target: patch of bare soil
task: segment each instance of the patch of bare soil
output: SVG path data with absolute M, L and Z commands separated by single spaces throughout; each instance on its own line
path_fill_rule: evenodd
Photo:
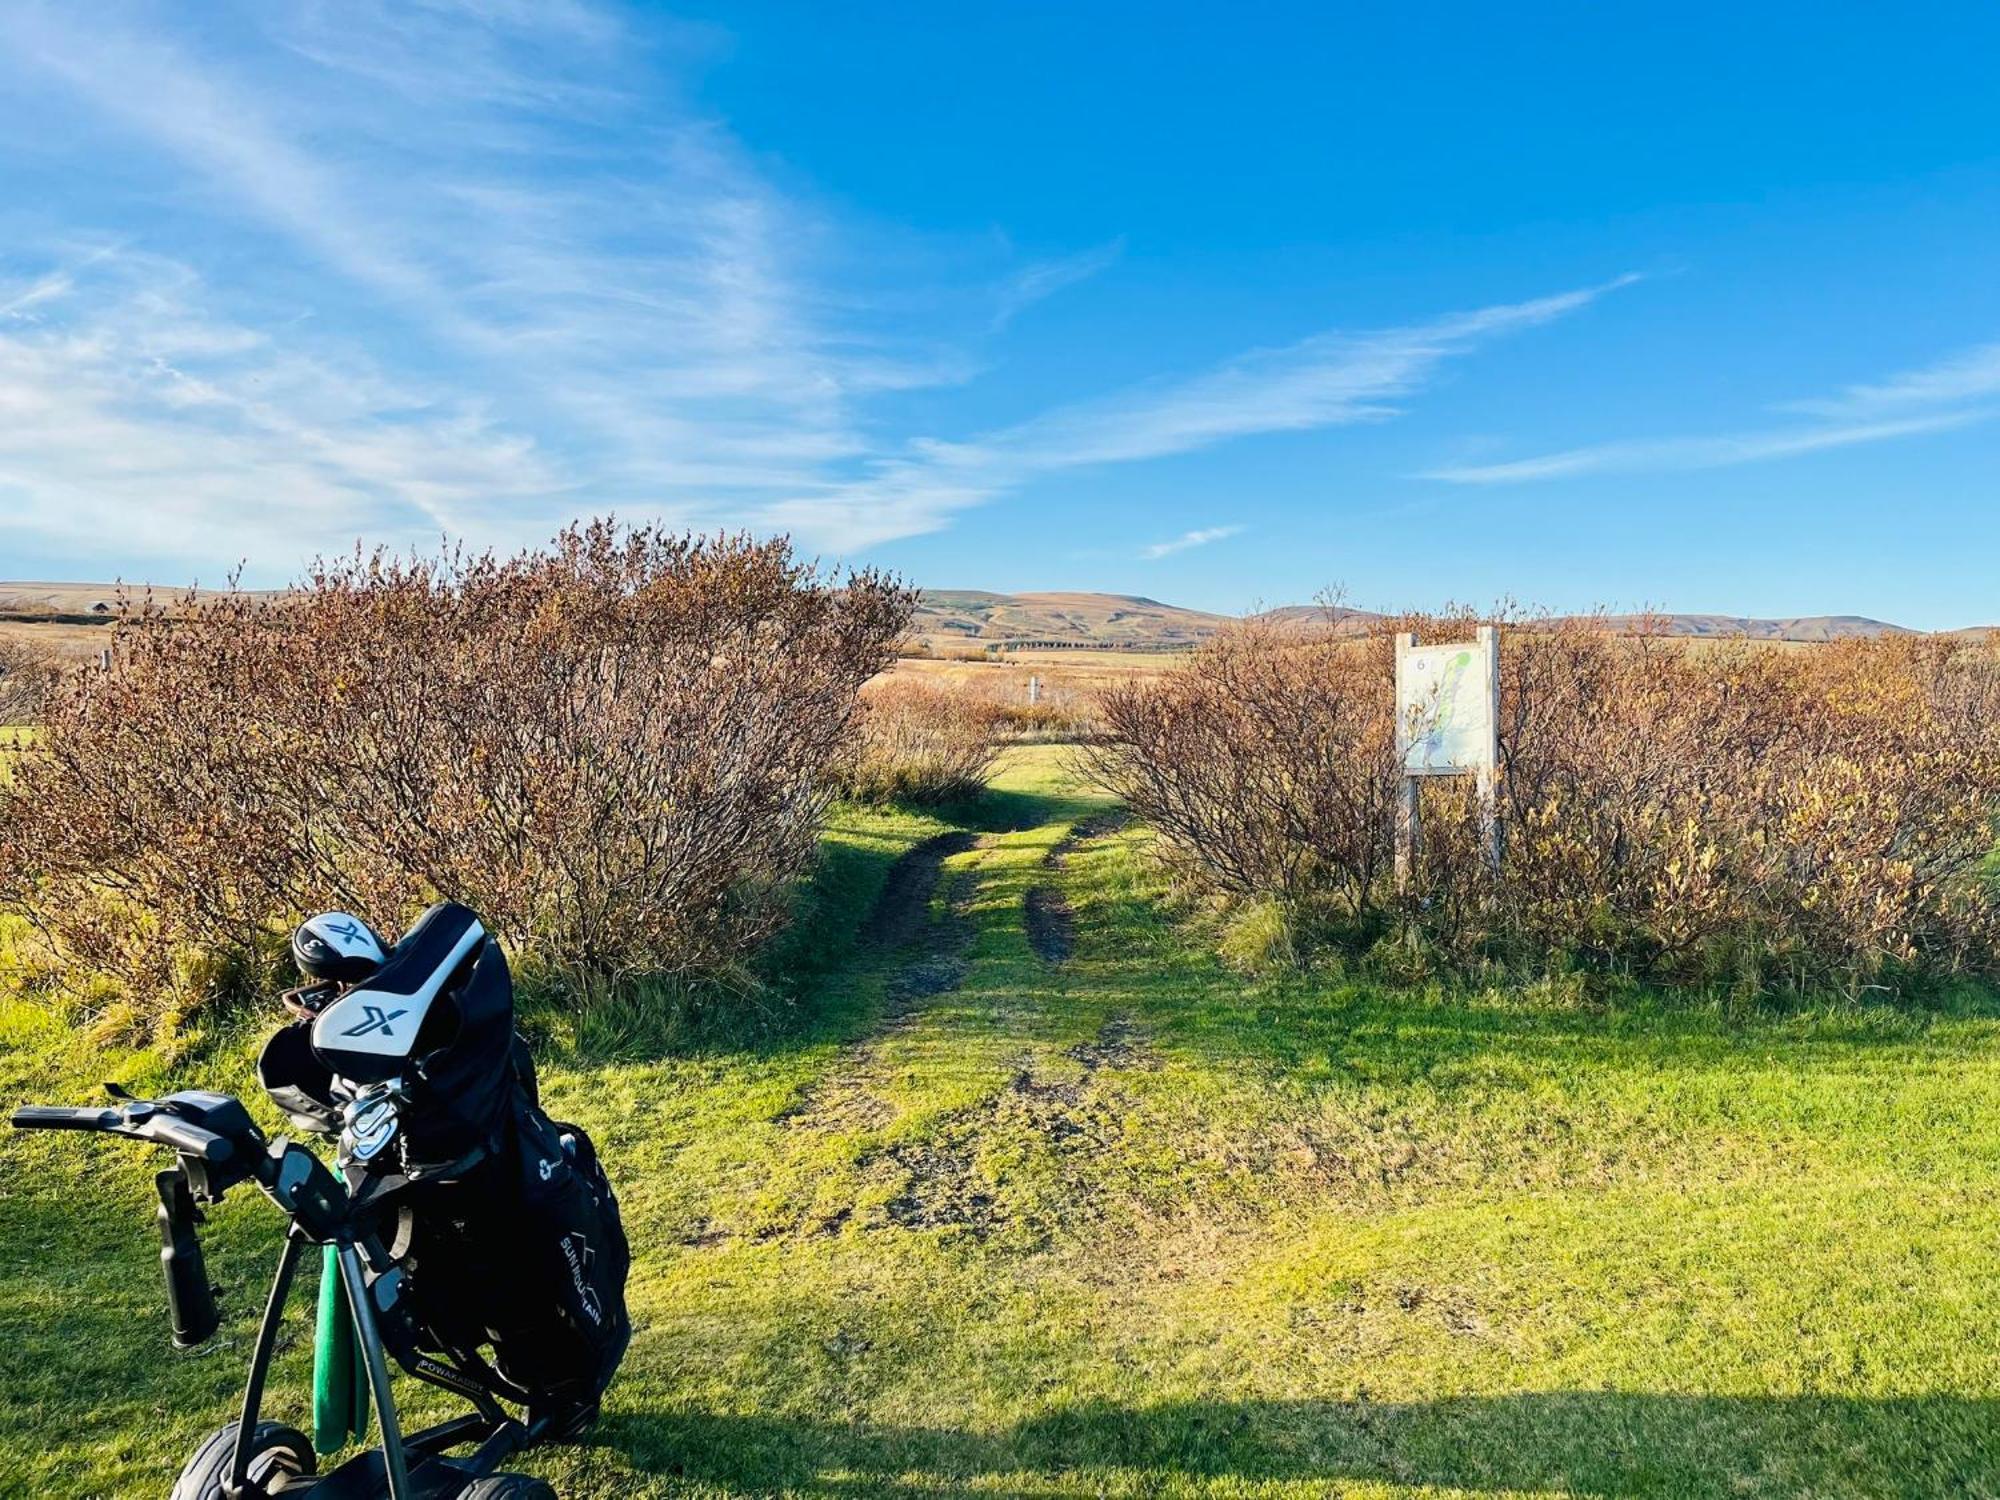
M 1072 1047 L 1067 1054 L 1091 1073 L 1102 1067 L 1117 1070 L 1158 1070 L 1161 1060 L 1131 1017 L 1120 1012 L 1106 1021 L 1093 1041 Z
M 1069 855 L 1085 844 L 1113 835 L 1129 825 L 1131 818 L 1129 811 L 1119 809 L 1089 816 L 1078 821 L 1052 846 L 1043 860 L 1050 867 L 1059 867 Z
M 1074 949 L 1074 925 L 1072 911 L 1062 891 L 1054 886 L 1039 885 L 1029 888 L 1024 897 L 1024 923 L 1029 944 L 1038 957 L 1048 964 L 1061 964 L 1069 959 Z
M 1105 1154 L 1123 1132 L 1130 1104 L 1111 1075 L 1121 1068 L 1158 1066 L 1128 1018 L 1113 1018 L 1095 1040 L 1065 1054 L 1083 1066 L 1081 1077 L 1066 1069 L 1051 1074 L 1027 1054 L 1018 1061 L 1006 1085 L 989 1098 L 941 1123 L 937 1137 L 887 1148 L 877 1159 L 902 1175 L 900 1191 L 885 1205 L 886 1227 L 955 1230 L 983 1240 L 1004 1229 L 1025 1247 L 1047 1244 L 1058 1232 L 1105 1217 Z M 981 1171 L 979 1158 L 989 1142 L 996 1160 L 1035 1162 L 1024 1180 L 1036 1184 L 1035 1191 L 1006 1195 L 1002 1183 Z
M 1044 962 L 1057 965 L 1067 961 L 1074 953 L 1075 933 L 1073 912 L 1063 891 L 1054 885 L 1038 885 L 1029 889 L 1024 898 L 1024 923 L 1031 948 Z M 1093 815 L 1073 824 L 1045 855 L 1043 863 L 1050 869 L 1059 869 L 1075 850 L 1094 840 L 1109 836 L 1128 824 L 1130 815 L 1122 810 Z
M 894 948 L 910 940 L 927 923 L 930 900 L 945 860 L 974 848 L 978 837 L 968 830 L 953 830 L 933 836 L 908 850 L 894 862 L 862 930 L 863 941 L 880 948 Z
M 976 881 L 969 871 L 957 878 L 947 897 L 944 916 L 930 920 L 928 890 L 919 905 L 926 922 L 922 929 L 923 949 L 888 980 L 885 990 L 888 1029 L 904 1022 L 920 1001 L 955 990 L 963 984 L 969 967 L 966 954 L 973 933 L 965 911 Z
M 731 1235 L 711 1219 L 705 1217 L 676 1239 L 676 1243 L 694 1249 L 707 1249 L 714 1248 L 728 1241 Z
M 955 882 L 943 918 L 932 920 L 931 901 L 945 859 L 976 846 L 976 835 L 956 830 L 933 838 L 904 853 L 893 867 L 863 932 L 868 941 L 882 948 L 917 948 L 885 984 L 885 1020 L 879 1032 L 848 1047 L 841 1063 L 776 1119 L 787 1128 L 832 1133 L 878 1130 L 894 1120 L 897 1110 L 870 1087 L 879 1067 L 877 1053 L 882 1037 L 908 1024 L 922 1001 L 958 988 L 964 982 L 971 932 L 962 910 L 975 882 L 969 871 Z
M 904 1189 L 883 1208 L 892 1225 L 906 1229 L 958 1229 L 984 1239 L 1004 1221 L 992 1191 L 977 1176 L 969 1146 L 953 1142 L 914 1142 L 890 1148 L 883 1158 L 905 1174 Z
M 1031 1062 L 1018 1069 L 1006 1089 L 998 1096 L 994 1113 L 999 1120 L 1017 1128 L 1025 1126 L 1030 1134 L 1051 1145 L 1084 1138 L 1101 1139 L 1116 1129 L 1116 1118 L 1094 1091 L 1092 1078 L 1066 1079 L 1044 1077 Z

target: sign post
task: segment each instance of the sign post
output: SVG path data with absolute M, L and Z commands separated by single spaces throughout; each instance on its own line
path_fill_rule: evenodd
M 1480 626 L 1474 643 L 1425 646 L 1409 631 L 1396 636 L 1396 713 L 1400 780 L 1396 817 L 1395 870 L 1398 891 L 1406 890 L 1413 875 L 1420 843 L 1419 786 L 1421 777 L 1473 774 L 1480 808 L 1483 855 L 1490 870 L 1498 871 L 1501 851 L 1497 796 L 1499 693 L 1498 637 L 1494 626 Z

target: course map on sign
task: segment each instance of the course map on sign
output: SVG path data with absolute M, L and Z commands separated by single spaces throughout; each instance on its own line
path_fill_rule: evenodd
M 1411 647 L 1398 662 L 1398 710 L 1404 735 L 1404 771 L 1412 775 L 1472 772 L 1490 765 L 1495 752 L 1491 697 L 1483 647 L 1471 644 Z

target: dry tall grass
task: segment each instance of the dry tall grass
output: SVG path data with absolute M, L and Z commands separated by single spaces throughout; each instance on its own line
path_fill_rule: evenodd
M 1104 691 L 1113 685 L 1156 673 L 1181 658 L 1162 654 L 1051 651 L 1033 654 L 1017 653 L 961 661 L 904 656 L 892 671 L 891 680 L 913 680 L 960 692 L 989 703 L 998 717 L 1003 738 L 1016 743 L 1075 743 L 1095 737 L 1101 730 L 1096 706 Z
M 906 677 L 892 677 L 870 685 L 863 695 L 860 732 L 838 775 L 845 793 L 861 801 L 937 803 L 975 794 L 985 786 L 999 751 L 1001 719 L 993 703 L 973 692 Z
M 1393 631 L 1415 627 L 1428 639 L 1466 638 L 1475 619 L 1395 620 L 1365 640 L 1297 639 L 1254 627 L 1234 631 L 1156 683 L 1113 690 L 1103 704 L 1113 742 L 1088 754 L 1094 775 L 1160 829 L 1165 853 L 1195 886 L 1377 931 L 1397 917 L 1444 953 L 1597 963 L 1667 980 L 1771 985 L 1878 979 L 1893 972 L 1992 969 L 2000 964 L 2000 909 L 1989 872 L 2000 808 L 2000 661 L 1985 644 L 1924 636 L 1856 640 L 1785 653 L 1747 644 L 1687 651 L 1659 637 L 1621 638 L 1586 622 L 1504 621 L 1500 791 L 1507 845 L 1498 879 L 1482 865 L 1468 784 L 1438 781 L 1424 788 L 1424 839 L 1411 888 L 1400 900 L 1389 883 L 1394 800 Z
M 78 674 L 49 699 L 37 754 L 24 758 L 0 800 L 0 910 L 28 917 L 69 972 L 115 974 L 132 1004 L 153 1020 L 247 967 L 300 912 L 339 905 L 391 928 L 439 894 L 469 902 L 515 950 L 590 990 L 633 976 L 711 973 L 762 942 L 783 921 L 786 888 L 812 860 L 831 766 L 851 732 L 858 688 L 886 665 L 914 604 L 911 592 L 869 573 L 836 585 L 794 560 L 785 541 L 696 540 L 596 523 L 519 557 L 355 558 L 321 567 L 282 602 L 231 594 L 172 615 L 136 611 L 115 627 L 112 670 Z

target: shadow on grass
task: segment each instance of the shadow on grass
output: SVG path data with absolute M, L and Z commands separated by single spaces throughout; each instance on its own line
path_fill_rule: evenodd
M 1124 894 L 1078 914 L 1082 927 L 1106 927 L 1128 937 L 1118 950 L 1091 961 L 1088 930 L 1081 937 L 1086 964 L 1076 977 L 1104 998 L 1147 1019 L 1162 1042 L 1201 1062 L 1292 1070 L 1332 1055 L 1365 1065 L 1376 1082 L 1407 1082 L 1466 1065 L 1509 1061 L 1603 1067 L 1760 1069 L 1780 1053 L 1801 1063 L 1895 1052 L 1937 1044 L 1951 1023 L 2000 1021 L 2000 988 L 1970 980 L 1944 985 L 1904 998 L 1744 1004 L 1633 983 L 1590 995 L 1556 982 L 1405 981 L 1372 971 L 1363 961 L 1308 974 L 1249 976 L 1230 970 L 1197 935 L 1175 925 L 1145 898 Z
M 955 825 L 982 833 L 1016 833 L 1061 821 L 1072 820 L 1109 805 L 1109 799 L 1090 793 L 1062 793 L 995 787 L 972 799 L 931 810 L 939 817 Z
M 742 1493 L 1048 1495 L 1158 1492 L 1216 1482 L 1236 1494 L 1243 1483 L 1369 1482 L 1486 1491 L 1550 1491 L 1602 1497 L 1743 1495 L 1937 1496 L 2000 1493 L 1999 1400 L 1939 1395 L 1875 1400 L 1834 1397 L 1723 1397 L 1577 1392 L 1548 1393 L 1403 1404 L 1356 1401 L 1195 1402 L 1130 1408 L 1098 1403 L 1066 1408 L 993 1433 L 687 1414 L 608 1418 L 599 1435 L 645 1469 Z
M 2000 994 L 1966 990 L 1951 1007 L 1835 1006 L 1819 1011 L 1736 1013 L 1651 992 L 1603 1006 L 1542 1005 L 1518 994 L 1469 994 L 1437 989 L 1404 990 L 1364 981 L 1229 989 L 1225 983 L 1185 997 L 1158 995 L 1144 982 L 1129 985 L 1125 1003 L 1152 1024 L 1161 1043 L 1206 1063 L 1295 1071 L 1334 1062 L 1380 1083 L 1444 1082 L 1500 1067 L 1752 1073 L 1784 1066 L 1856 1065 L 1932 1047 L 1942 1055 L 1976 1044 L 1969 1032 L 1939 1032 L 1940 1020 L 2000 1020 Z

